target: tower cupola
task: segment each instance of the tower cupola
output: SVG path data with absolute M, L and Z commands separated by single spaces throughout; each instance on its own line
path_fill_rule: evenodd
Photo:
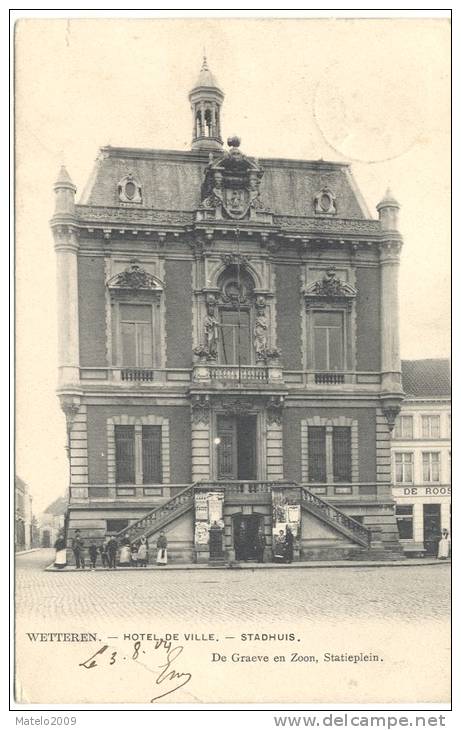
M 193 119 L 192 150 L 221 150 L 223 144 L 221 136 L 221 109 L 224 98 L 224 94 L 219 87 L 215 78 L 209 69 L 206 56 L 204 56 L 201 69 L 196 83 L 189 94 Z
M 398 229 L 399 215 L 400 205 L 392 194 L 390 189 L 388 188 L 383 199 L 378 204 L 376 207 L 379 215 L 379 219 L 381 223 L 382 230 L 391 231 L 397 231 Z

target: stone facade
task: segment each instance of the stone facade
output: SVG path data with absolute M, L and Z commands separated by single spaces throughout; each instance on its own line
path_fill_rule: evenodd
M 224 97 L 206 63 L 190 96 L 194 122 L 191 152 L 103 147 L 80 204 L 75 203 L 75 188 L 64 168 L 55 183 L 56 211 L 51 221 L 58 263 L 59 331 L 59 397 L 67 418 L 70 456 L 69 536 L 78 526 L 84 536 L 102 539 L 106 533 L 155 536 L 165 526 L 173 559 L 210 560 L 211 523 L 203 518 L 205 506 L 221 531 L 222 556 L 235 560 L 239 535 L 258 527 L 265 536 L 265 558 L 271 555 L 275 517 L 273 497 L 277 485 L 298 495 L 291 504 L 293 520 L 300 507 L 294 556 L 348 555 L 373 548 L 391 553 L 398 543 L 390 472 L 390 432 L 402 398 L 398 333 L 398 267 L 401 242 L 397 221 L 398 203 L 388 194 L 378 206 L 379 220 L 371 219 L 346 164 L 282 159 L 256 159 L 242 151 L 239 138 L 229 138 L 227 151 L 221 141 L 220 112 Z

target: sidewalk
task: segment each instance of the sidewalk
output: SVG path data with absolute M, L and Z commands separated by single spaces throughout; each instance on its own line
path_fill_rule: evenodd
M 26 550 L 18 551 L 15 552 L 15 556 L 19 556 L 34 552 L 38 551 L 42 549 L 41 547 L 34 547 L 36 548 L 31 548 Z
M 311 561 L 307 562 L 299 561 L 290 564 L 241 562 L 235 563 L 228 563 L 221 565 L 197 564 L 186 564 L 174 563 L 163 566 L 151 565 L 145 567 L 117 567 L 115 571 L 106 568 L 98 567 L 93 571 L 88 567 L 84 568 L 84 572 L 112 572 L 127 571 L 131 572 L 154 571 L 165 572 L 175 570 L 254 570 L 289 569 L 348 568 L 406 567 L 451 564 L 451 559 L 441 560 L 434 558 L 411 558 L 402 560 L 372 561 L 347 560 L 339 561 Z M 68 572 L 77 573 L 83 572 L 72 565 L 62 569 L 55 568 L 52 563 L 44 570 L 60 573 Z

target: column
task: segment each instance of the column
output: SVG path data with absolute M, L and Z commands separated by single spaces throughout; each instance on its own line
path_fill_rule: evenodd
M 381 355 L 382 391 L 401 391 L 400 376 L 401 366 L 400 362 L 399 317 L 398 284 L 400 243 L 396 241 L 387 241 L 381 244 Z
M 58 325 L 58 361 L 59 383 L 60 387 L 69 384 L 79 383 L 79 330 L 78 307 L 78 285 L 77 256 L 78 244 L 75 233 L 68 230 L 64 233 L 54 231 L 55 239 L 55 247 L 57 263 L 57 293 Z
M 210 409 L 209 402 L 203 397 L 198 397 L 193 401 L 191 412 L 191 434 L 192 482 L 205 481 L 211 480 L 210 445 Z

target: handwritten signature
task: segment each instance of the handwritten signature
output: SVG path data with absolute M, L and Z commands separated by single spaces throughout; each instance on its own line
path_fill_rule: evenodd
M 186 685 L 191 680 L 192 676 L 190 672 L 182 672 L 172 667 L 182 653 L 184 648 L 181 644 L 172 646 L 170 642 L 163 639 L 158 639 L 153 646 L 153 650 L 157 651 L 161 649 L 166 653 L 166 658 L 165 663 L 158 665 L 159 672 L 155 681 L 155 685 L 165 690 L 151 698 L 150 702 L 152 703 L 178 690 Z M 117 664 L 120 658 L 118 651 L 111 651 L 109 645 L 104 644 L 90 657 L 78 665 L 88 670 L 101 666 L 96 659 L 104 655 L 105 660 L 109 659 L 109 667 Z M 135 661 L 139 659 L 140 653 L 146 653 L 141 647 L 141 642 L 138 641 L 134 643 L 131 659 Z

